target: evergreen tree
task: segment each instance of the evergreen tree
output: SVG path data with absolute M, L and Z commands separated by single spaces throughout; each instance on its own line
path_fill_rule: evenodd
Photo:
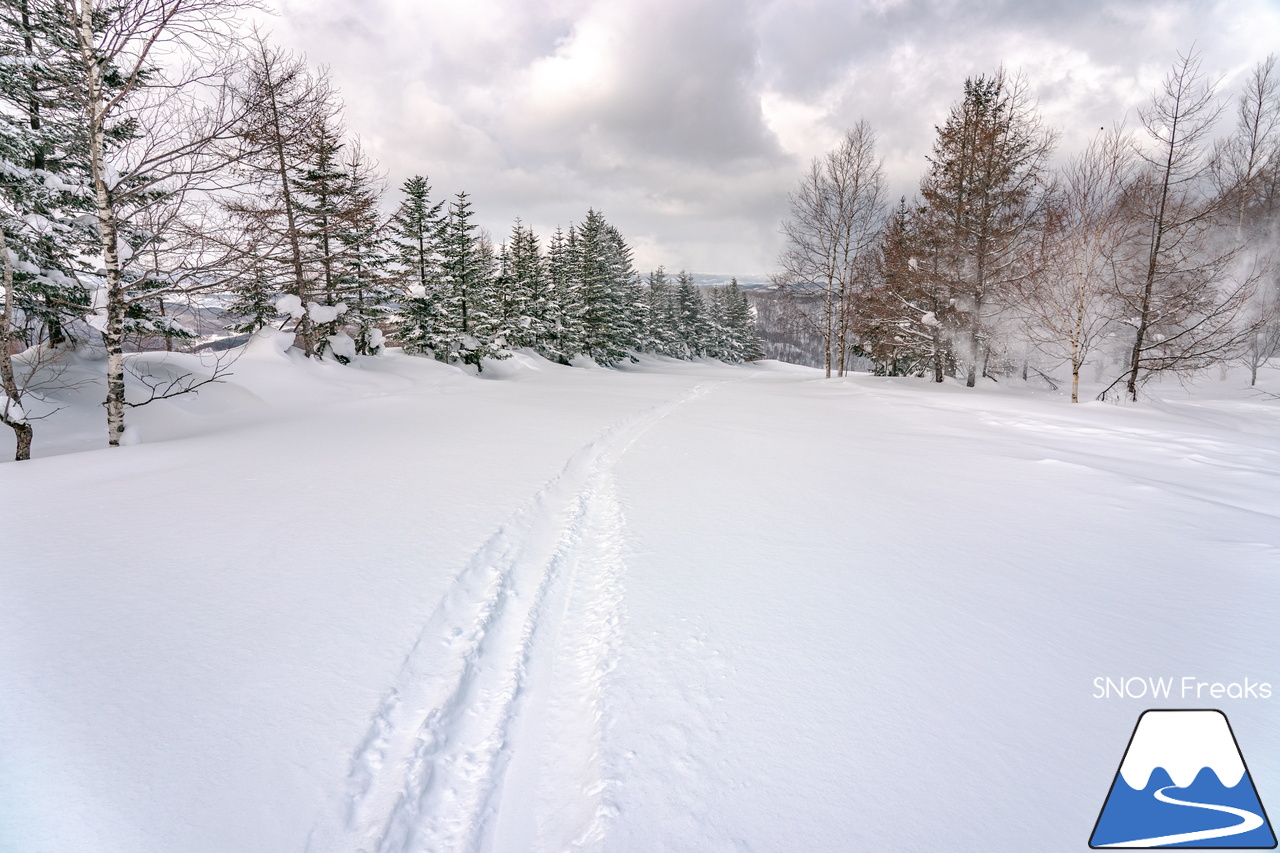
M 963 99 L 955 105 L 938 134 L 921 192 L 931 211 L 927 221 L 935 230 L 943 269 L 950 282 L 958 322 L 962 327 L 959 342 L 967 373 L 966 384 L 973 387 L 977 374 L 984 371 L 995 346 L 993 319 L 1011 300 L 1012 283 L 1026 273 L 1024 261 L 1039 221 L 1044 188 L 1041 177 L 1053 145 L 1053 135 L 1043 129 L 1023 85 L 999 71 L 993 76 L 966 79 Z
M 539 350 L 544 357 L 566 364 L 576 355 L 585 351 L 583 324 L 582 320 L 584 313 L 580 272 L 577 229 L 571 227 L 567 234 L 558 228 L 548 243 L 547 274 L 549 285 L 546 336 Z
M 728 326 L 724 287 L 712 287 L 705 303 L 705 326 L 704 354 L 709 357 L 732 362 L 733 342 Z
M 640 301 L 631 251 L 617 230 L 610 225 L 598 211 L 591 210 L 578 232 L 577 266 L 579 273 L 581 300 L 581 321 L 583 352 L 601 364 L 614 365 L 639 345 L 640 331 L 636 316 Z
M 950 282 L 941 259 L 940 236 L 942 229 L 929 226 L 930 208 L 911 208 L 903 197 L 881 233 L 876 282 L 859 295 L 856 329 L 864 354 L 872 360 L 877 375 L 931 374 L 934 381 L 939 383 L 956 366 L 950 343 L 956 331 L 955 303 L 951 296 Z
M 27 0 L 0 1 L 0 215 L 4 220 L 8 248 L 17 257 L 12 269 L 15 312 L 9 334 L 29 345 L 44 342 L 56 348 L 70 342 L 67 323 L 88 313 L 88 291 L 80 279 L 89 270 L 80 258 L 91 253 L 95 235 L 81 223 L 95 210 L 87 176 L 87 146 L 76 125 L 75 105 L 59 95 L 68 84 L 68 55 L 74 48 L 54 9 L 42 4 L 33 9 Z
M 339 137 L 340 133 L 331 117 L 316 123 L 308 142 L 306 158 L 297 170 L 294 182 L 297 204 L 297 226 L 303 249 L 303 262 L 309 276 L 315 282 L 314 299 L 305 306 L 319 333 L 315 351 L 322 354 L 331 350 L 333 337 L 337 335 L 347 304 L 343 302 L 338 274 L 338 255 L 342 245 L 339 236 L 348 226 L 351 175 L 343 167 L 340 154 L 344 146 Z M 339 360 L 346 360 L 347 356 L 339 352 Z
M 728 340 L 726 358 L 731 361 L 753 361 L 764 357 L 762 342 L 757 327 L 754 310 L 745 292 L 744 293 L 734 277 L 723 293 L 725 323 Z
M 337 235 L 341 249 L 336 261 L 335 276 L 338 288 L 348 307 L 345 318 L 352 331 L 354 349 L 357 354 L 372 355 L 380 353 L 385 342 L 381 326 L 389 317 L 395 277 L 393 271 L 394 251 L 378 209 L 383 187 L 357 144 L 353 145 L 345 169 L 349 176 L 341 229 Z
M 272 323 L 279 315 L 276 305 L 279 293 L 269 280 L 261 267 L 256 265 L 237 281 L 231 293 L 232 297 L 226 308 L 227 314 L 234 318 L 225 328 L 231 331 L 243 334 L 247 333 L 252 334 Z
M 538 347 L 547 339 L 551 326 L 551 294 L 545 262 L 541 255 L 537 237 L 530 228 L 517 221 L 513 227 L 509 244 L 504 245 L 500 258 L 500 299 L 503 334 L 508 345 L 514 347 Z
M 646 332 L 642 347 L 645 351 L 668 356 L 679 356 L 679 334 L 675 316 L 674 301 L 674 290 L 663 268 L 660 267 L 649 274 L 645 297 L 647 308 Z
M 436 336 L 434 348 L 437 359 L 455 359 L 482 368 L 481 360 L 486 357 L 501 357 L 500 349 L 495 340 L 495 290 L 493 286 L 494 259 L 491 245 L 479 238 L 476 225 L 471 222 L 472 210 L 466 192 L 459 192 L 450 206 L 442 231 L 439 287 L 443 297 L 444 326 Z
M 444 329 L 444 310 L 439 268 L 443 221 L 442 213 L 443 201 L 431 204 L 429 183 L 424 176 L 417 175 L 405 181 L 402 188 L 405 198 L 389 223 L 391 247 L 399 272 L 400 281 L 405 294 L 400 334 L 406 350 L 413 352 L 438 348 L 440 341 L 437 335 Z
M 682 270 L 678 277 L 674 300 L 676 329 L 678 337 L 676 346 L 678 357 L 687 359 L 699 356 L 705 353 L 709 336 L 704 300 L 690 273 Z

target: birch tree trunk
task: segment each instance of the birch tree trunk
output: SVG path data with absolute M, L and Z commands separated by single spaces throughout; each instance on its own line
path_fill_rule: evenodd
M 105 400 L 109 446 L 119 446 L 124 431 L 125 387 L 123 350 L 125 298 L 118 246 L 119 227 L 106 168 L 105 155 L 106 117 L 108 96 L 104 88 L 103 73 L 104 61 L 98 54 L 93 25 L 94 3 L 90 0 L 78 0 L 76 29 L 81 67 L 87 89 L 85 103 L 91 176 L 105 271 L 105 321 L 101 333 L 107 357 L 107 391 Z

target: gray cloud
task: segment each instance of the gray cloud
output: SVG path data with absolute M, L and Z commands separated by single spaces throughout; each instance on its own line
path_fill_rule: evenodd
M 789 191 L 807 160 L 831 146 L 847 126 L 864 116 L 877 128 L 893 190 L 909 194 L 919 179 L 934 133 L 967 76 L 992 71 L 1002 63 L 1030 81 L 1047 122 L 1061 129 L 1063 152 L 1075 150 L 1102 125 L 1122 121 L 1155 86 L 1176 54 L 1195 43 L 1211 73 L 1223 76 L 1227 87 L 1272 47 L 1267 41 L 1280 29 L 1280 9 L 1266 0 L 1207 2 L 1008 0 L 804 0 L 472 0 L 466 4 L 415 0 L 284 0 L 280 15 L 267 23 L 277 40 L 328 66 L 347 103 L 347 123 L 388 172 L 393 185 L 416 172 L 428 173 L 438 193 L 472 192 L 480 220 L 500 237 L 518 215 L 541 233 L 582 218 L 588 207 L 601 208 L 635 245 L 640 263 L 711 272 L 768 273 L 779 248 L 777 230 Z

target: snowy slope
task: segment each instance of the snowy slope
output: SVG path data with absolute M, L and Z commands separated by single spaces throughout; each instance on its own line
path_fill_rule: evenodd
M 1138 714 L 1150 700 L 1093 699 L 1096 676 L 1195 676 L 1202 681 L 1280 680 L 1272 626 L 1280 597 L 1280 404 L 1222 385 L 1214 392 L 1133 407 L 1065 403 L 1060 396 L 856 376 L 840 381 L 776 363 L 739 367 L 651 360 L 619 370 L 565 368 L 525 356 L 474 375 L 399 354 L 349 367 L 307 364 L 259 341 L 226 384 L 136 412 L 140 445 L 105 451 L 91 386 L 38 435 L 34 463 L 0 466 L 4 525 L 0 579 L 0 851 L 158 851 L 665 850 L 1082 850 Z M 1280 795 L 1276 699 L 1222 700 L 1264 803 Z M 1161 707 L 1209 707 L 1175 697 Z

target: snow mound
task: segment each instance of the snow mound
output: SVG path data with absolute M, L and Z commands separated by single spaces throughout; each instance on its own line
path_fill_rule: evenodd
M 295 341 L 295 334 L 270 327 L 265 327 L 254 334 L 244 346 L 243 351 L 245 355 L 256 357 L 275 357 L 284 356 L 293 345 Z
M 286 294 L 275 301 L 275 308 L 279 313 L 288 315 L 295 319 L 300 319 L 305 314 L 301 300 L 298 296 L 291 294 Z
M 331 351 L 337 357 L 345 359 L 350 362 L 355 361 L 357 354 L 355 343 L 353 339 L 344 332 L 338 332 L 337 334 L 326 337 Z

